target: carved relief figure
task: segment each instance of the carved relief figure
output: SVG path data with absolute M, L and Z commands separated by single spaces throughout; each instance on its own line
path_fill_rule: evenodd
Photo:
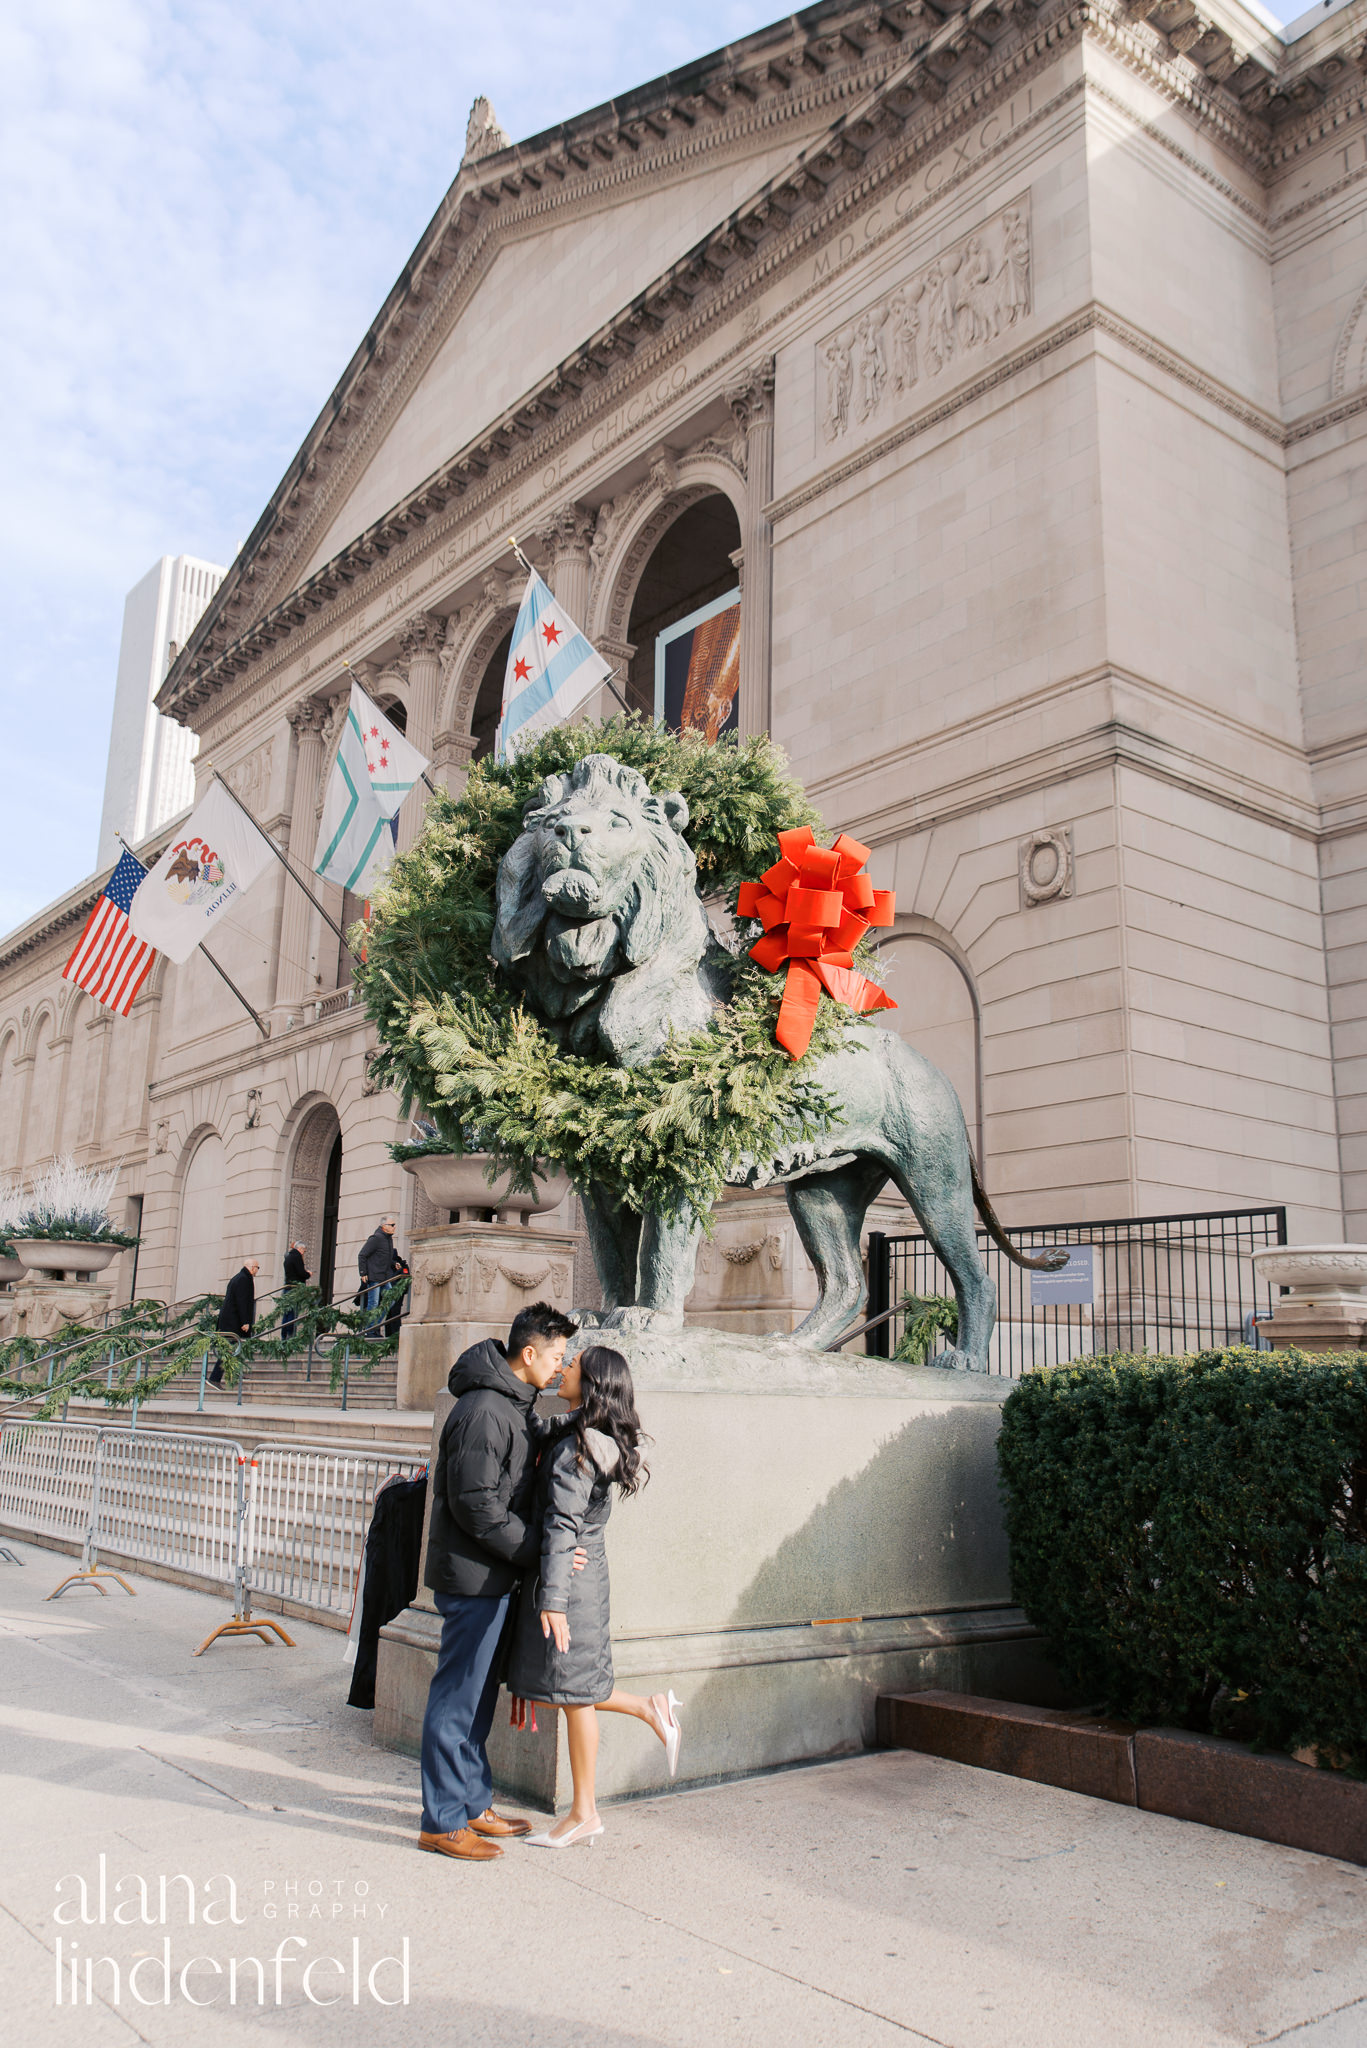
M 869 418 L 878 407 L 886 378 L 886 360 L 882 338 L 882 331 L 888 316 L 887 307 L 869 309 L 857 324 L 856 335 L 861 350 L 859 370 L 860 380 L 860 419 Z
M 917 340 L 920 328 L 920 305 L 925 289 L 924 280 L 917 278 L 894 295 L 891 302 L 893 349 L 893 384 L 897 391 L 909 390 L 918 381 Z
M 909 392 L 924 375 L 935 376 L 969 352 L 985 347 L 1030 311 L 1030 242 L 1028 209 L 1022 204 L 1003 209 L 962 241 L 942 251 L 918 273 L 860 314 L 852 328 L 844 328 L 817 345 L 826 378 L 824 431 L 827 442 L 847 434 L 857 378 L 859 422 L 870 421 L 883 409 L 889 390 L 899 395 Z
M 833 439 L 845 432 L 848 424 L 853 378 L 852 354 L 848 336 L 834 336 L 826 346 L 824 357 L 827 369 L 826 438 Z
M 1018 210 L 1013 208 L 1003 213 L 1004 243 L 1004 258 L 999 277 L 1000 288 L 993 332 L 999 331 L 1003 316 L 1010 325 L 1029 312 L 1030 280 L 1030 250 L 1028 229 Z
M 988 340 L 994 331 L 993 316 L 997 294 L 992 289 L 994 278 L 992 261 L 982 235 L 975 235 L 969 241 L 957 283 L 956 302 L 957 319 L 956 340 L 961 348 L 971 347 Z

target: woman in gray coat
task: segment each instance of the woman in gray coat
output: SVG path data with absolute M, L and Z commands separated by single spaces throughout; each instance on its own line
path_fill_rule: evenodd
M 525 1702 L 564 1709 L 574 1794 L 570 1812 L 549 1830 L 526 1837 L 528 1845 L 558 1849 L 592 1840 L 604 1831 L 596 1809 L 597 1712 L 622 1712 L 644 1721 L 665 1745 L 670 1775 L 676 1772 L 681 1731 L 674 1692 L 644 1698 L 615 1688 L 610 1643 L 609 1579 L 604 1544 L 613 1484 L 623 1495 L 635 1494 L 646 1476 L 640 1452 L 641 1431 L 628 1362 L 614 1350 L 599 1345 L 582 1352 L 565 1370 L 557 1392 L 577 1410 L 571 1430 L 543 1455 L 537 1478 L 543 1533 L 539 1573 L 523 1582 L 507 1683 L 514 1696 L 513 1724 L 525 1727 Z M 576 1547 L 588 1554 L 581 1573 L 572 1570 Z

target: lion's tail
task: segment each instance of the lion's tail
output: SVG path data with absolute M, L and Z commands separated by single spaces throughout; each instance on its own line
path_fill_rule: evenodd
M 989 1234 L 1002 1252 L 1019 1266 L 1030 1270 L 1058 1271 L 1068 1263 L 1069 1253 L 1067 1247 L 1052 1247 L 1033 1257 L 1025 1254 L 1012 1244 L 998 1218 L 983 1186 L 970 1147 L 970 1163 L 974 1201 Z

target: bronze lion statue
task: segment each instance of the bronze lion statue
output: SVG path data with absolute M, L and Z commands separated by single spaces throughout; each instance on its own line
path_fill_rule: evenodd
M 631 1067 L 655 1057 L 672 1032 L 699 1031 L 729 992 L 733 958 L 713 933 L 697 889 L 696 862 L 683 834 L 689 810 L 681 794 L 654 795 L 637 771 L 596 753 L 567 773 L 550 776 L 524 810 L 522 832 L 499 866 L 492 957 L 546 1028 L 569 1050 Z M 843 1050 L 817 1063 L 815 1074 L 844 1112 L 823 1136 L 778 1157 L 738 1161 L 730 1179 L 740 1186 L 782 1182 L 799 1238 L 818 1275 L 819 1300 L 794 1337 L 811 1348 L 827 1348 L 857 1322 L 868 1299 L 859 1246 L 867 1208 L 889 1180 L 907 1201 L 952 1278 L 959 1314 L 957 1346 L 943 1362 L 983 1372 L 996 1315 L 996 1292 L 976 1249 L 975 1201 L 995 1242 L 1019 1264 L 1053 1268 L 1067 1259 L 1064 1251 L 1027 1259 L 1007 1239 L 976 1176 L 961 1105 L 946 1077 L 892 1031 L 861 1025 L 850 1030 Z M 678 1328 L 692 1280 L 702 1221 L 635 1215 L 611 1188 L 595 1184 L 578 1188 L 610 1326 Z

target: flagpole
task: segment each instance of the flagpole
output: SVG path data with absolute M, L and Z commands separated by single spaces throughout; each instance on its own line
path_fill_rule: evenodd
M 227 973 L 201 943 L 197 949 L 205 960 L 218 974 L 256 1025 L 264 1038 L 270 1038 L 270 1027 L 248 1001 Z M 149 872 L 127 841 L 122 832 L 115 828 L 115 836 L 134 860 L 144 868 L 144 874 Z
M 284 853 L 220 773 L 214 768 L 212 779 L 221 785 L 269 846 L 289 874 L 343 943 L 349 946 L 346 933 L 304 882 Z
M 268 1039 L 271 1035 L 269 1024 L 262 1019 L 219 963 L 208 952 L 202 943 L 198 949 L 208 964 L 215 970 L 256 1024 L 263 1037 Z
M 620 664 L 602 679 L 602 686 L 608 687 L 624 711 L 629 715 L 631 708 L 623 696 L 613 685 L 613 677 L 622 674 Z M 526 557 L 514 535 L 508 535 L 507 543 L 521 564 L 531 576 L 537 573 Z

